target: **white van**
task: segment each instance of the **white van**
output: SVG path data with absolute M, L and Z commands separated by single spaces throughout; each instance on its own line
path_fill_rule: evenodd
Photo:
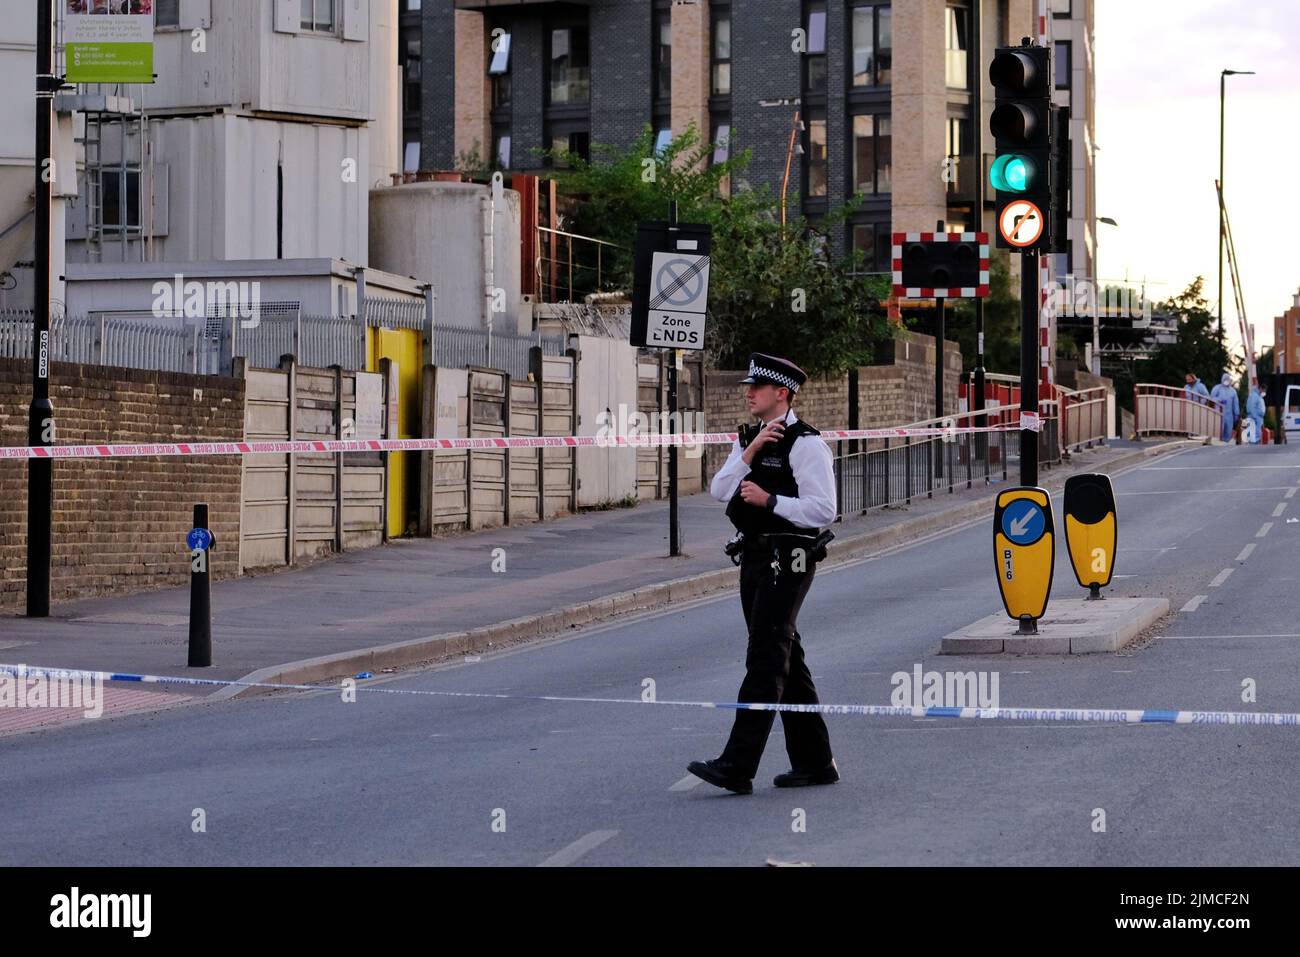
M 1282 415 L 1283 419 L 1282 427 L 1285 431 L 1285 439 L 1287 443 L 1300 442 L 1300 385 L 1289 385 L 1286 390 Z

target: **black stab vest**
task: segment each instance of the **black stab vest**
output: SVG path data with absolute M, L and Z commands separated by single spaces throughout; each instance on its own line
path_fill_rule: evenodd
M 800 492 L 788 457 L 794 442 L 804 436 L 818 436 L 820 432 L 800 419 L 786 427 L 780 440 L 766 445 L 756 456 L 745 479 L 755 483 L 769 493 L 789 497 L 797 497 Z M 809 529 L 794 524 L 762 505 L 749 505 L 742 498 L 738 487 L 728 505 L 726 514 L 736 528 L 747 536 L 788 532 L 806 533 Z M 746 447 L 751 436 L 742 434 L 742 448 Z

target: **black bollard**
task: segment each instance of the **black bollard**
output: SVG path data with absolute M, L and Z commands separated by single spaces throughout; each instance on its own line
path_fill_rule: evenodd
M 191 562 L 191 584 L 189 630 L 188 663 L 190 667 L 211 667 L 211 621 L 210 552 L 215 544 L 215 540 L 208 528 L 208 505 L 197 503 L 194 507 L 194 526 L 187 539 Z

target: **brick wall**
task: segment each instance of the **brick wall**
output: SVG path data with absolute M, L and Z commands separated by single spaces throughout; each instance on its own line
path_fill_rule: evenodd
M 859 428 L 893 427 L 934 418 L 934 337 L 911 332 L 893 343 L 892 361 L 858 369 Z M 830 380 L 813 380 L 803 386 L 795 403 L 796 413 L 815 427 L 827 430 L 849 427 L 849 378 L 847 374 Z M 705 374 L 705 428 L 710 431 L 733 431 L 738 423 L 751 421 L 744 399 L 745 387 L 737 384 L 745 372 L 713 370 Z M 962 367 L 961 349 L 956 342 L 945 341 L 945 415 L 958 410 L 958 388 Z M 709 446 L 705 454 L 705 476 L 709 479 L 727 458 L 727 446 Z
M 52 596 L 54 601 L 182 583 L 188 579 L 189 560 L 183 538 L 191 526 L 193 503 L 207 502 L 218 546 L 212 553 L 212 570 L 217 578 L 233 577 L 238 571 L 242 463 L 236 456 L 65 461 L 54 463 L 54 494 Z M 244 380 L 69 364 L 55 365 L 50 387 L 59 444 L 128 443 L 175 440 L 226 441 L 243 439 Z M 25 600 L 27 471 L 26 461 L 0 461 L 0 609 L 21 608 Z M 29 362 L 0 359 L 0 445 L 25 445 L 31 388 Z
M 896 426 L 935 418 L 934 393 L 935 346 L 933 336 L 912 332 L 893 342 L 893 362 L 860 368 L 859 373 L 859 428 L 876 428 Z M 945 379 L 944 384 L 945 414 L 954 414 L 958 409 L 958 386 L 963 365 L 959 344 L 945 340 Z

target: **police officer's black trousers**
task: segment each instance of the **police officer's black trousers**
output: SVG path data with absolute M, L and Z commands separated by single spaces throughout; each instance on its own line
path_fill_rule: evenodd
M 737 701 L 798 704 L 817 704 L 818 698 L 796 626 L 796 618 L 813 579 L 815 566 L 809 562 L 806 571 L 794 572 L 787 556 L 778 575 L 773 576 L 770 551 L 745 551 L 741 567 L 741 601 L 749 633 L 745 675 Z M 832 759 L 827 728 L 821 714 L 781 711 L 781 716 L 791 768 L 802 771 L 822 770 Z M 774 719 L 775 711 L 737 711 L 732 732 L 720 759 L 734 765 L 742 776 L 754 778 Z

